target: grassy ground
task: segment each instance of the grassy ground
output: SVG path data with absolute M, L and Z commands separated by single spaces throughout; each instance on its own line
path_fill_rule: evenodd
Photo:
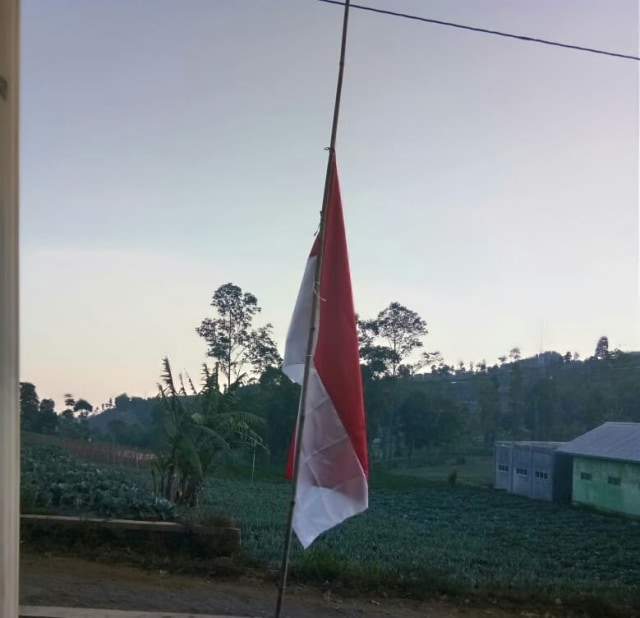
M 428 481 L 446 481 L 452 471 L 456 471 L 458 483 L 468 485 L 477 485 L 486 486 L 492 483 L 493 473 L 493 460 L 491 456 L 476 456 L 464 458 L 464 463 L 454 463 L 415 467 L 410 467 L 397 469 L 395 473 L 404 476 L 412 476 L 419 477 Z

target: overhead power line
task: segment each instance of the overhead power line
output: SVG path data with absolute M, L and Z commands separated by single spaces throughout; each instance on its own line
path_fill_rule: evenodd
M 350 4 L 350 8 L 362 10 L 385 15 L 454 28 L 524 41 L 580 51 L 624 59 L 640 61 L 640 57 L 632 55 L 624 54 L 598 49 L 564 43 L 537 38 L 498 31 L 439 20 L 367 6 L 354 4 Z M 320 2 L 342 6 L 344 6 L 344 2 L 337 0 L 317 0 Z

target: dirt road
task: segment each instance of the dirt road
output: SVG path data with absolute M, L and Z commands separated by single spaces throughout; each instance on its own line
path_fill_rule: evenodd
M 264 618 L 273 616 L 276 597 L 276 586 L 250 576 L 232 580 L 217 580 L 194 576 L 166 574 L 161 571 L 149 571 L 127 566 L 118 566 L 80 559 L 23 554 L 21 565 L 21 604 L 74 607 L 87 607 L 128 610 L 217 614 Z M 368 597 L 352 598 L 338 596 L 315 588 L 292 585 L 287 594 L 284 615 L 288 618 L 366 617 L 431 618 L 520 618 L 551 617 L 549 613 L 518 610 L 506 610 L 493 607 L 477 608 L 440 601 L 425 602 Z

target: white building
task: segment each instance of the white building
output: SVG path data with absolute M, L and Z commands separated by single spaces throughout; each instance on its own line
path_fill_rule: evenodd
M 502 441 L 494 444 L 494 488 L 535 499 L 557 502 L 569 502 L 571 495 L 571 459 L 558 453 L 557 449 L 566 443 L 559 442 Z

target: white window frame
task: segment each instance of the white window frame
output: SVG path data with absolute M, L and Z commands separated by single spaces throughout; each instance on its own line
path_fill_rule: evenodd
M 19 211 L 18 131 L 19 123 L 19 30 L 20 0 L 0 0 L 0 592 L 0 615 L 4 618 L 17 618 L 19 610 L 19 495 L 20 473 L 19 362 L 19 336 L 18 265 L 19 243 L 18 225 Z

